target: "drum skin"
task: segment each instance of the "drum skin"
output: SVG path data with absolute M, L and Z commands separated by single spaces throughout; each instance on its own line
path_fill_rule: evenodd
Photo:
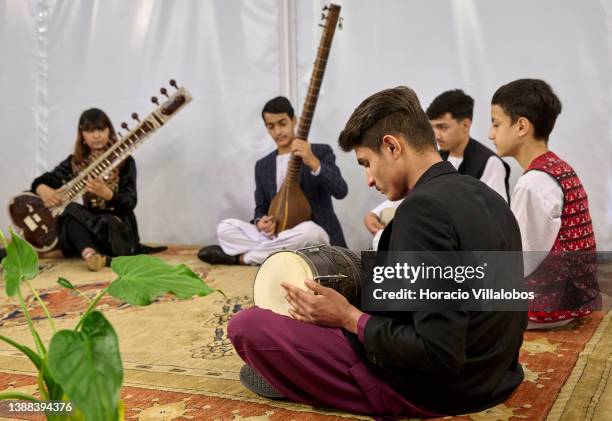
M 255 305 L 261 308 L 269 309 L 279 314 L 288 315 L 289 305 L 285 298 L 286 293 L 280 285 L 282 281 L 288 283 L 310 292 L 304 284 L 304 279 L 312 279 L 324 286 L 332 288 L 341 293 L 352 304 L 359 307 L 360 303 L 361 276 L 360 257 L 357 253 L 342 247 L 321 245 L 290 251 L 281 251 L 273 254 L 265 260 L 256 274 L 253 291 L 253 300 Z

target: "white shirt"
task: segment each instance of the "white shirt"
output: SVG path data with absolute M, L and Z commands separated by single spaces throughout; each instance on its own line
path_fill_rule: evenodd
M 276 160 L 276 179 L 277 193 L 279 190 L 283 183 L 287 173 L 288 165 L 291 156 L 290 152 L 282 155 L 281 154 L 277 155 Z
M 555 179 L 543 171 L 534 170 L 526 173 L 518 179 L 511 198 L 511 208 L 518 223 L 521 232 L 523 252 L 545 252 L 525 254 L 525 277 L 529 274 L 540 264 L 552 247 L 558 235 L 561 225 L 561 216 L 563 205 L 563 191 Z
M 447 158 L 447 161 L 452 164 L 455 169 L 458 170 L 459 167 L 463 161 L 463 157 L 457 157 L 449 155 Z
M 505 183 L 506 171 L 502 161 L 498 156 L 490 156 L 483 171 L 480 181 L 486 184 L 495 191 L 507 201 L 507 196 Z M 452 164 L 457 171 L 463 161 L 463 157 L 456 157 L 449 155 L 447 161 Z
M 279 190 L 283 183 L 287 173 L 288 169 L 288 164 L 292 153 L 287 153 L 285 154 L 278 154 L 276 158 L 276 177 L 277 193 Z M 321 173 L 321 165 L 320 165 L 316 172 L 311 171 L 311 175 L 317 176 Z
M 507 203 L 507 194 L 505 181 L 506 177 L 506 170 L 501 159 L 496 156 L 491 156 L 487 161 L 482 175 L 480 179 L 483 183 L 487 184 L 490 188 L 497 192 Z

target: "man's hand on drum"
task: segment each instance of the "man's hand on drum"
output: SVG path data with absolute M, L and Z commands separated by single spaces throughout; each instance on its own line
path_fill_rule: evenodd
M 364 222 L 366 227 L 370 233 L 375 234 L 380 230 L 385 228 L 385 226 L 380 220 L 378 216 L 372 212 L 368 212 L 365 217 Z
M 260 232 L 264 233 L 267 237 L 272 238 L 274 234 L 276 226 L 276 223 L 273 217 L 274 216 L 266 215 L 261 217 L 257 223 L 256 226 Z
M 289 310 L 290 315 L 295 319 L 301 321 L 329 327 L 338 327 L 343 328 L 352 333 L 357 333 L 357 322 L 362 313 L 361 311 L 349 303 L 345 297 L 338 292 L 331 288 L 325 287 L 311 280 L 307 279 L 305 282 L 306 287 L 316 294 L 305 291 L 291 284 L 285 283 L 280 283 L 287 293 L 286 298 L 291 307 Z

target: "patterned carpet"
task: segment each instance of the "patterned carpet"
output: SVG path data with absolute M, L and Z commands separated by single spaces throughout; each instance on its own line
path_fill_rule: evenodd
M 126 419 L 147 421 L 178 420 L 340 420 L 369 418 L 301 405 L 262 399 L 243 388 L 238 380 L 238 373 L 242 363 L 227 339 L 225 328 L 229 319 L 242 308 L 251 305 L 252 283 L 257 268 L 251 267 L 210 266 L 195 259 L 196 248 L 173 247 L 158 256 L 172 264 L 185 263 L 201 274 L 208 284 L 225 292 L 227 299 L 220 294 L 183 301 L 167 296 L 148 307 L 133 307 L 112 298 L 103 299 L 100 308 L 118 332 L 125 371 L 125 378 L 122 396 L 126 409 Z M 610 313 L 599 312 L 584 319 L 548 332 L 526 332 L 521 357 L 526 373 L 526 380 L 506 402 L 482 413 L 444 419 L 469 420 L 589 420 L 612 419 L 612 322 Z M 41 260 L 43 271 L 34 284 L 49 307 L 59 329 L 74 326 L 86 306 L 85 299 L 59 286 L 56 281 L 59 276 L 67 278 L 91 298 L 115 276 L 109 269 L 96 273 L 88 272 L 80 260 Z M 0 343 L 0 391 L 18 390 L 34 394 L 36 390 L 36 379 L 30 362 L 5 344 Z M 33 343 L 19 307 L 2 293 L 0 297 L 0 327 L 2 334 L 33 347 Z M 27 301 L 44 341 L 48 341 L 51 329 L 30 295 Z M 8 415 L 0 411 L 0 419 L 20 419 Z M 42 419 L 30 416 L 21 419 Z

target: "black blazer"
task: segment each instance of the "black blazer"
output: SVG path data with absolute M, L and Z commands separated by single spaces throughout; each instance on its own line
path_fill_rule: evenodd
M 353 334 L 348 334 L 349 339 L 370 370 L 412 402 L 432 411 L 447 414 L 456 414 L 479 411 L 504 401 L 522 381 L 523 374 L 518 357 L 527 318 L 527 312 L 480 312 L 452 311 L 438 312 L 375 312 L 365 327 L 363 345 Z M 475 178 L 458 174 L 450 163 L 440 162 L 429 168 L 418 181 L 412 191 L 397 209 L 394 220 L 386 228 L 381 239 L 380 250 L 419 251 L 521 251 L 521 239 L 518 225 L 508 205 L 497 193 Z
M 334 211 L 331 197 L 338 199 L 344 198 L 348 192 L 348 187 L 335 162 L 335 156 L 330 146 L 325 144 L 312 144 L 311 146 L 313 154 L 320 160 L 321 166 L 320 173 L 316 176 L 312 175 L 309 167 L 302 165 L 300 172 L 300 187 L 308 200 L 312 211 L 312 220 L 323 228 L 329 235 L 331 245 L 347 247 L 340 223 Z M 277 152 L 276 150 L 256 162 L 255 169 L 255 179 L 256 183 L 254 220 L 267 214 L 271 202 L 277 191 L 276 178 L 276 162 Z
M 457 170 L 460 174 L 464 174 L 472 176 L 480 180 L 482 176 L 487 163 L 490 157 L 494 156 L 502 162 L 506 172 L 505 179 L 506 200 L 510 204 L 509 181 L 510 169 L 509 165 L 494 152 L 474 139 L 470 138 L 465 148 L 462 162 Z M 446 161 L 449 155 L 449 151 L 441 151 L 440 154 L 442 158 Z

